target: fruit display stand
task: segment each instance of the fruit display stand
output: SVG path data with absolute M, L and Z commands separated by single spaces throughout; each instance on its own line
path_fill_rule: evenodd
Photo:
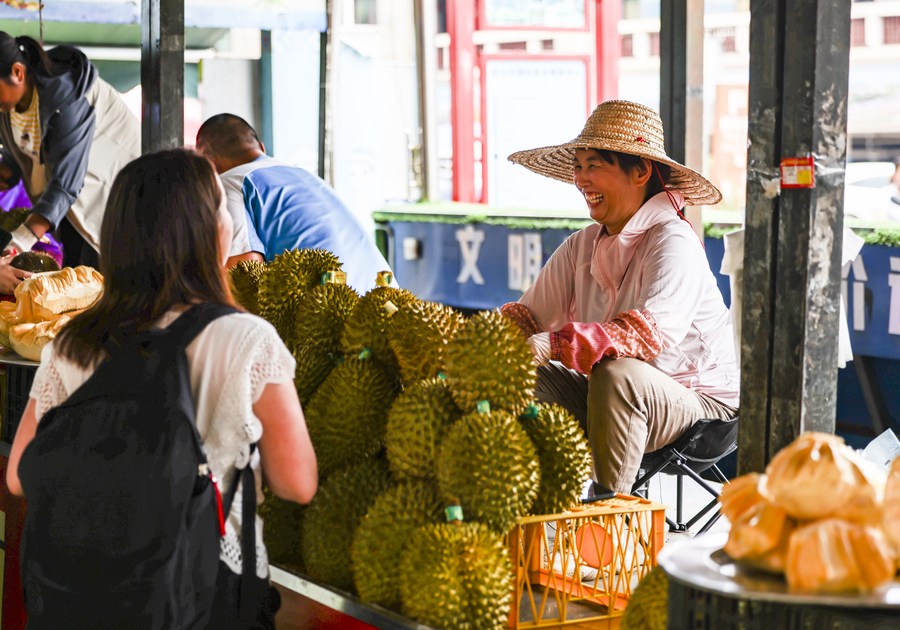
M 558 514 L 526 516 L 519 519 L 506 538 L 513 570 L 510 587 L 515 593 L 508 628 L 559 628 L 606 630 L 618 628 L 620 620 L 634 587 L 656 564 L 665 536 L 665 506 L 637 497 L 619 495 L 614 498 Z M 274 566 L 271 577 L 284 598 L 278 626 L 282 630 L 309 627 L 337 629 L 387 628 L 401 630 L 425 630 L 427 626 L 419 624 L 383 607 L 363 602 L 356 596 Z
M 867 593 L 836 593 L 822 594 L 791 592 L 783 578 L 743 567 L 736 563 L 722 551 L 728 534 L 719 533 L 705 535 L 670 545 L 660 556 L 660 563 L 669 577 L 668 626 L 686 629 L 747 630 L 826 628 L 837 630 L 848 630 L 860 628 L 900 628 L 900 582 L 896 579 L 883 587 Z

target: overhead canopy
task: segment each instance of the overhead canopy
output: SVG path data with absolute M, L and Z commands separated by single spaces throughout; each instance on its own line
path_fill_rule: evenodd
M 242 1 L 238 0 L 186 0 L 184 10 L 184 23 L 186 28 L 217 29 L 240 28 L 254 28 L 264 30 L 312 30 L 325 31 L 327 22 L 324 0 L 292 0 L 288 4 L 271 0 Z M 45 38 L 49 39 L 48 28 L 52 22 L 140 26 L 141 3 L 130 0 L 55 0 L 45 5 L 42 16 L 45 23 Z M 6 21 L 33 22 L 37 27 L 38 15 L 36 11 L 17 9 L 0 3 L 0 24 Z M 139 30 L 137 38 L 126 43 L 140 44 Z

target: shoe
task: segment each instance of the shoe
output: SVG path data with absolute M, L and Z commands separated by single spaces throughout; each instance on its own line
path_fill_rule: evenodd
M 569 549 L 561 549 L 556 543 L 556 522 L 546 522 L 547 545 L 544 556 L 546 561 L 549 555 L 553 553 L 553 572 L 570 578 L 574 577 L 576 566 L 579 570 L 579 574 L 581 582 L 593 582 L 597 579 L 598 569 L 585 563 L 583 559 L 579 556 L 578 551 L 573 539 L 564 535 L 561 543 L 569 545 Z M 564 554 L 566 558 L 566 566 L 564 571 L 561 563 Z

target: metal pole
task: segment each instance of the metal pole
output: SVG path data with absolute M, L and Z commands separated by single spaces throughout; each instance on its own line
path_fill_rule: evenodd
M 671 157 L 701 173 L 703 169 L 704 128 L 703 123 L 703 76 L 704 0 L 662 0 L 660 22 L 660 111 L 664 126 L 667 153 Z M 702 208 L 690 206 L 685 213 L 699 237 L 703 238 Z
M 437 151 L 435 133 L 436 120 L 435 113 L 435 73 L 437 65 L 434 39 L 437 29 L 436 3 L 432 0 L 414 0 L 414 20 L 416 39 L 416 47 L 418 90 L 419 129 L 421 149 L 420 153 L 422 178 L 421 185 L 421 194 L 422 200 L 436 199 L 438 195 L 438 178 Z
M 142 101 L 142 149 L 144 153 L 161 149 L 184 146 L 184 0 L 142 0 L 141 36 L 142 40 L 141 69 Z
M 834 432 L 837 394 L 837 352 L 842 234 L 851 4 L 826 0 L 751 0 L 750 101 L 747 204 L 743 287 L 741 417 L 738 464 L 739 473 L 762 470 L 771 457 L 805 430 Z M 779 171 L 783 159 L 813 158 L 814 186 L 787 189 Z

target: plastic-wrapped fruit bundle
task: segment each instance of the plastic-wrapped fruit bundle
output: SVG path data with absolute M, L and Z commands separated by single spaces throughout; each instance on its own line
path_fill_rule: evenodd
M 791 589 L 814 592 L 863 591 L 874 589 L 892 579 L 896 565 L 896 551 L 891 544 L 892 521 L 888 516 L 891 504 L 888 499 L 895 491 L 889 483 L 886 490 L 884 474 L 846 445 L 841 438 L 829 434 L 806 433 L 775 455 L 763 475 L 753 474 L 740 477 L 724 487 L 721 500 L 723 513 L 733 524 L 724 551 L 744 565 L 784 574 Z M 895 492 L 900 501 L 899 486 Z

